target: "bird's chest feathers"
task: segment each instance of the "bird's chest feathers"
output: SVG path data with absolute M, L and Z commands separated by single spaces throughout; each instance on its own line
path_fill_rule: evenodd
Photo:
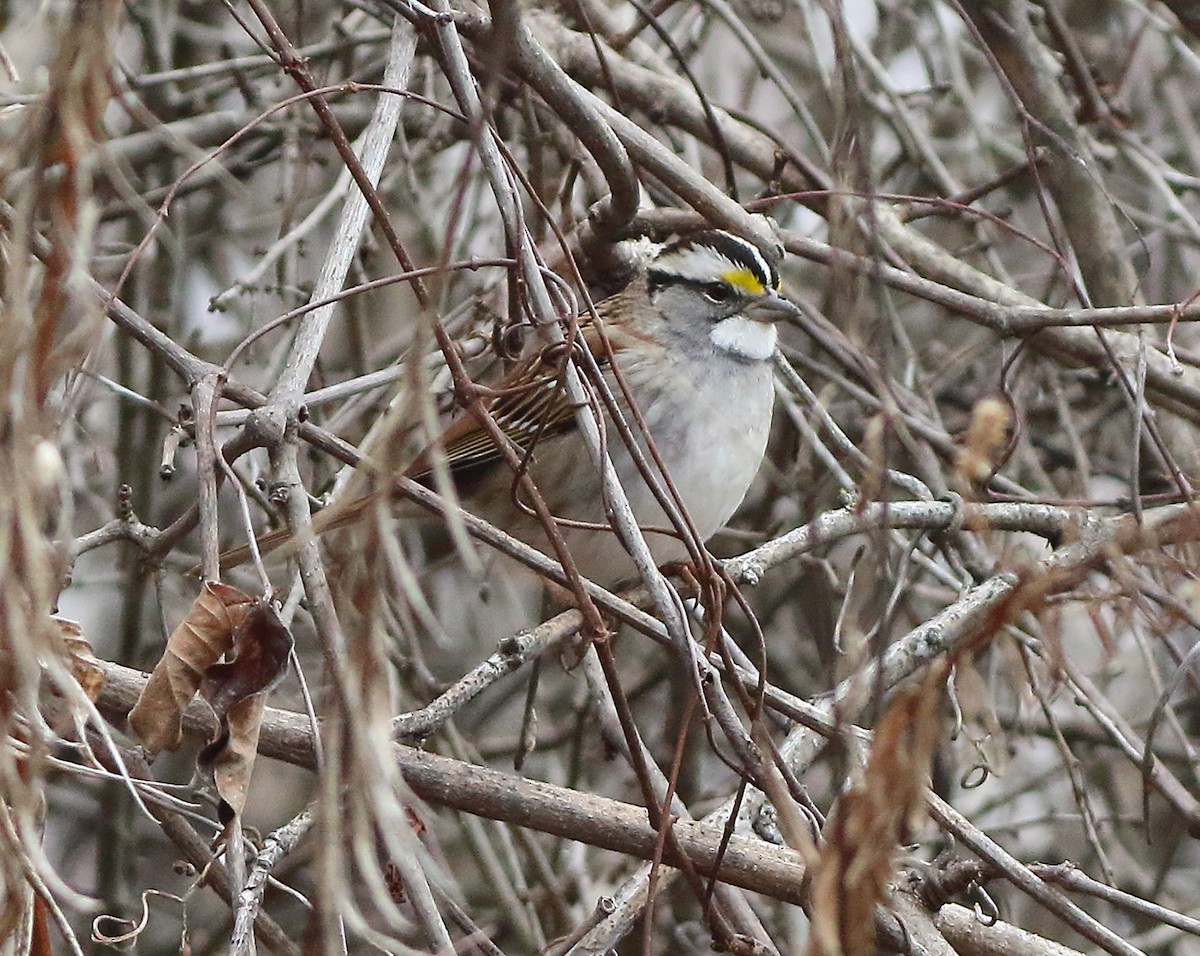
M 710 331 L 710 340 L 717 349 L 741 358 L 762 361 L 770 359 L 776 346 L 777 334 L 776 326 L 752 320 L 736 315 L 716 323 Z
M 658 370 L 659 384 L 676 397 L 672 400 L 643 403 L 641 409 L 660 456 L 703 537 L 709 536 L 727 520 L 741 501 L 760 464 L 769 430 L 773 400 L 772 373 L 770 363 L 728 360 L 699 363 L 682 362 L 667 371 Z

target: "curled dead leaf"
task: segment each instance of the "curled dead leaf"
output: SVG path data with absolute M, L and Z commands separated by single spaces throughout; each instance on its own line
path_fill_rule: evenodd
M 205 670 L 199 693 L 221 718 L 233 705 L 253 695 L 267 692 L 277 685 L 284 675 L 293 642 L 291 634 L 269 602 L 257 601 L 251 605 L 234 629 L 230 659 L 224 662 L 214 663 Z
M 90 644 L 83 636 L 80 623 L 53 616 L 52 620 L 58 628 L 69 657 L 72 673 L 83 692 L 93 703 L 97 699 L 105 678 L 105 673 L 94 654 Z
M 995 398 L 986 398 L 975 404 L 966 436 L 958 452 L 955 467 L 960 485 L 964 490 L 969 490 L 988 479 L 1002 462 L 1009 448 L 1012 423 L 1011 408 L 1004 402 Z
M 218 795 L 218 819 L 226 827 L 240 816 L 244 807 L 257 751 L 257 746 L 267 694 L 256 694 L 231 706 L 222 720 L 216 738 L 202 749 L 197 758 L 198 771 L 205 781 Z
M 228 661 L 213 664 L 206 669 L 200 688 L 201 697 L 211 706 L 219 721 L 218 734 L 198 756 L 198 768 L 211 781 L 220 799 L 218 811 L 220 821 L 227 825 L 242 813 L 257 750 L 257 744 L 267 695 L 284 676 L 293 644 L 292 635 L 269 602 L 259 601 L 252 604 L 234 630 L 231 655 Z
M 187 615 L 168 640 L 166 649 L 129 716 L 130 727 L 152 755 L 164 749 L 176 750 L 182 740 L 182 716 L 201 684 L 206 670 L 233 646 L 235 629 L 255 604 L 255 599 L 236 588 L 215 582 L 206 582 Z
M 893 862 L 898 846 L 905 843 L 922 814 L 937 726 L 937 703 L 944 671 L 937 667 L 921 685 L 898 692 L 875 731 L 870 757 L 862 780 L 840 798 L 823 831 L 824 840 L 817 863 L 812 869 L 812 914 L 807 956 L 869 956 L 875 952 L 875 911 L 886 899 L 888 883 L 893 879 Z

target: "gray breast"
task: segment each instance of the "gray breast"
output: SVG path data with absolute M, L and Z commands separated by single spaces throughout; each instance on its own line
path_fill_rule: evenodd
M 621 371 L 634 394 L 656 449 L 700 536 L 705 540 L 726 523 L 741 502 L 760 465 L 769 429 L 773 397 L 771 363 L 728 360 L 702 363 L 703 373 L 689 362 L 677 362 L 665 369 L 659 362 L 650 370 L 634 363 Z M 577 433 L 549 440 L 536 453 L 530 473 L 558 517 L 607 525 L 599 479 Z M 612 532 L 563 528 L 563 534 L 583 575 L 608 585 L 635 575 L 631 559 Z M 606 419 L 607 449 L 638 524 L 646 529 L 672 526 L 638 469 L 613 422 Z M 509 502 L 510 476 L 497 476 L 501 481 L 478 498 L 494 503 L 489 517 L 538 548 L 548 551 L 545 535 L 536 521 L 519 513 Z M 687 557 L 682 542 L 662 534 L 645 535 L 658 564 Z M 638 442 L 644 453 L 648 451 L 644 440 Z M 612 381 L 613 394 L 621 395 Z M 625 420 L 633 421 L 626 408 Z

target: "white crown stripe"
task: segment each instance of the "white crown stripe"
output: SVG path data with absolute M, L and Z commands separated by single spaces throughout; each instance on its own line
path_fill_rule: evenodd
M 654 264 L 654 270 L 676 275 L 682 279 L 705 283 L 717 280 L 726 272 L 749 269 L 747 264 L 730 259 L 710 247 L 698 246 L 672 252 L 660 257 Z M 761 282 L 764 274 L 755 273 L 755 278 Z
M 709 241 L 699 236 L 694 242 L 686 240 L 664 248 L 651 264 L 652 270 L 676 275 L 682 279 L 704 283 L 718 279 L 725 272 L 739 270 L 749 271 L 765 288 L 775 288 L 777 284 L 776 274 L 758 249 L 752 244 L 727 232 L 716 231 L 708 234 Z

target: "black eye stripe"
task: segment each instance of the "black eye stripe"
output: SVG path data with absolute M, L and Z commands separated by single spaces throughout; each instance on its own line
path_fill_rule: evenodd
M 648 282 L 652 290 L 656 290 L 669 286 L 685 286 L 703 294 L 719 288 L 728 293 L 727 301 L 731 301 L 735 298 L 742 296 L 742 291 L 727 283 L 719 280 L 699 280 L 662 270 L 650 269 L 647 273 Z
M 679 275 L 661 270 L 650 268 L 647 273 L 647 277 L 651 289 L 657 289 L 674 284 L 679 284 L 688 281 Z

